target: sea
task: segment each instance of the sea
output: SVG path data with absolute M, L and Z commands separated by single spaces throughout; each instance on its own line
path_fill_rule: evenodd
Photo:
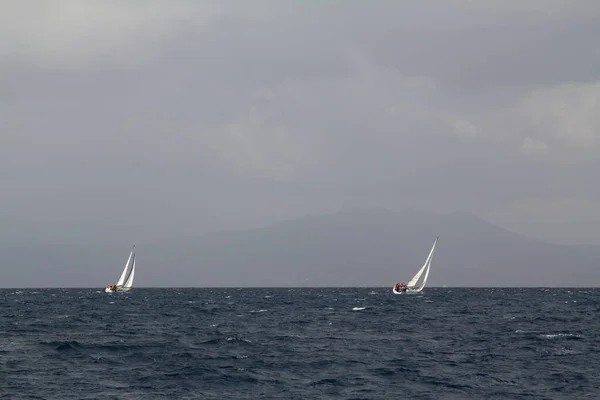
M 394 295 L 389 288 L 252 288 L 156 289 L 136 288 L 126 293 L 105 294 L 103 289 L 0 289 L 0 399 L 460 399 L 600 399 L 600 289 L 492 288 L 427 288 L 419 295 Z

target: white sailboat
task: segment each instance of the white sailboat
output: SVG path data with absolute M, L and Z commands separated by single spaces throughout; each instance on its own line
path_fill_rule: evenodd
M 421 292 L 425 286 L 428 278 L 432 261 L 433 256 L 439 237 L 437 237 L 424 264 L 408 283 L 404 285 L 399 283 L 395 284 L 392 290 L 394 294 L 413 294 Z M 422 281 L 420 285 L 417 284 L 424 272 L 425 274 Z
M 120 292 L 124 292 L 128 291 L 132 288 L 135 271 L 136 261 L 135 246 L 133 246 L 126 264 L 119 279 L 116 284 L 107 286 L 105 289 L 106 293 Z

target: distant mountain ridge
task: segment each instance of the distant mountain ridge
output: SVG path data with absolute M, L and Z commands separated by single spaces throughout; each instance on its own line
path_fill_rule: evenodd
M 436 236 L 441 236 L 433 262 L 429 282 L 430 286 L 597 286 L 600 282 L 600 248 L 578 247 L 550 244 L 510 232 L 469 213 L 439 214 L 416 210 L 396 212 L 375 208 L 346 210 L 327 215 L 303 217 L 259 229 L 217 232 L 194 238 L 171 238 L 167 241 L 152 243 L 138 243 L 138 267 L 136 283 L 142 286 L 176 287 L 211 286 L 372 286 L 391 287 L 395 282 L 408 280 L 423 263 Z M 112 245 L 78 246 L 45 246 L 30 244 L 0 249 L 0 263 L 9 282 L 12 287 L 96 286 L 101 288 L 115 280 L 126 260 L 130 243 L 125 243 L 118 249 Z
M 310 216 L 282 222 L 260 229 L 214 233 L 189 242 L 165 246 L 160 252 L 166 256 L 161 262 L 168 264 L 169 258 L 178 256 L 168 251 L 180 246 L 179 258 L 176 263 L 189 281 L 193 281 L 199 272 L 205 285 L 236 286 L 390 286 L 397 281 L 408 280 L 423 263 L 436 235 L 441 237 L 433 262 L 430 284 L 434 286 L 564 286 L 597 285 L 600 280 L 600 249 L 574 247 L 550 244 L 508 231 L 469 213 L 460 212 L 440 214 L 416 210 L 397 212 L 376 208 L 347 210 L 328 215 Z M 229 276 L 226 280 L 214 278 L 214 274 Z

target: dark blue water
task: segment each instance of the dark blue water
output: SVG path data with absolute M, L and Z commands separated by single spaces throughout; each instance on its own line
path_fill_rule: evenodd
M 402 398 L 439 399 L 600 399 L 600 291 L 587 289 L 427 289 L 422 295 L 394 296 L 388 288 L 345 288 L 335 289 L 135 289 L 128 293 L 108 294 L 92 289 L 0 290 L 0 399 L 379 399 Z

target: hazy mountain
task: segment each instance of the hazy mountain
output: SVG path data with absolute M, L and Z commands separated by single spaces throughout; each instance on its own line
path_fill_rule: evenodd
M 431 286 L 596 286 L 600 280 L 600 248 L 563 246 L 533 240 L 497 227 L 469 213 L 438 214 L 412 210 L 394 212 L 378 209 L 359 209 L 283 222 L 263 229 L 214 233 L 197 238 L 174 238 L 158 243 L 138 243 L 138 262 L 137 285 L 145 286 L 390 286 L 397 281 L 408 280 L 423 263 L 436 236 L 441 236 L 434 259 L 430 279 Z M 112 246 L 42 246 L 30 244 L 18 248 L 13 245 L 0 254 L 0 261 L 10 278 L 8 286 L 101 286 L 116 280 L 128 254 L 128 243 L 116 248 Z M 19 278 L 23 284 L 15 284 Z

